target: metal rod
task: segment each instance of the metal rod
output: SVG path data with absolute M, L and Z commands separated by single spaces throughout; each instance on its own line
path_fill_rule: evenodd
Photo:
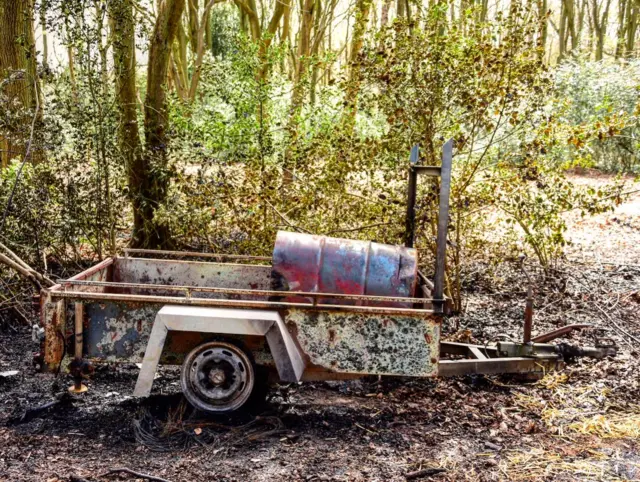
M 419 147 L 416 143 L 411 149 L 410 158 L 410 163 L 408 185 L 408 193 L 407 208 L 405 228 L 405 246 L 412 248 L 414 244 L 415 232 L 415 207 L 417 192 L 417 171 L 415 168 L 419 158 Z
M 525 310 L 524 331 L 523 338 L 523 342 L 527 343 L 531 342 L 533 313 L 533 300 L 532 289 L 529 284 L 527 291 L 527 296 Z
M 435 312 L 442 313 L 444 310 L 444 290 L 446 255 L 446 248 L 449 212 L 449 204 L 451 181 L 451 175 L 453 151 L 453 140 L 451 139 L 443 145 L 442 159 L 440 192 L 436 248 L 436 259 L 433 296 L 434 298 L 433 306 Z
M 74 281 L 84 277 L 88 277 L 110 266 L 114 263 L 114 258 L 110 257 L 105 259 L 101 262 L 94 266 L 82 272 L 77 274 L 65 281 Z M 60 288 L 60 284 L 59 283 L 49 288 L 48 287 L 48 291 L 54 291 Z
M 587 324 L 571 324 L 557 329 L 550 332 L 545 333 L 532 338 L 531 341 L 535 343 L 545 343 L 551 341 L 571 332 L 575 330 L 579 330 L 585 328 L 593 328 L 595 325 Z
M 278 302 L 246 300 L 213 299 L 203 298 L 194 298 L 146 295 L 118 294 L 109 293 L 53 291 L 50 295 L 52 300 L 63 299 L 81 300 L 101 302 L 112 301 L 167 304 L 174 304 L 198 306 L 220 306 L 253 309 L 261 308 L 270 309 L 289 309 L 293 308 L 306 309 L 357 312 L 380 314 L 402 315 L 431 317 L 435 316 L 433 311 L 425 309 L 413 309 L 343 305 L 314 305 L 310 303 Z
M 483 354 L 489 354 L 490 357 L 497 357 L 497 347 L 494 345 L 486 345 L 488 346 L 446 341 L 440 341 L 440 355 L 457 355 L 469 357 L 471 349 L 475 348 L 482 351 Z
M 527 280 L 527 296 L 526 300 L 524 321 L 523 334 L 523 342 L 526 344 L 531 342 L 531 338 L 533 318 L 533 296 L 532 281 L 524 265 L 526 257 L 525 255 L 520 255 L 520 267 Z
M 84 304 L 79 302 L 75 304 L 75 338 L 74 355 L 76 359 L 81 359 L 83 354 L 83 331 L 84 309 Z
M 150 254 L 167 256 L 186 257 L 197 257 L 221 259 L 248 260 L 261 260 L 259 261 L 271 260 L 271 257 L 267 256 L 234 255 L 214 253 L 203 253 L 199 252 L 177 251 L 144 249 L 125 248 L 124 251 L 125 255 L 132 254 Z
M 117 282 L 96 281 L 86 280 L 61 280 L 59 283 L 65 290 L 67 286 L 89 286 L 119 288 L 132 288 L 146 290 L 163 290 L 172 291 L 216 293 L 234 295 L 246 295 L 280 297 L 304 297 L 317 299 L 318 298 L 335 298 L 348 300 L 382 302 L 392 302 L 423 303 L 433 300 L 425 298 L 395 297 L 368 295 L 359 295 L 331 293 L 288 291 L 263 290 L 255 289 L 245 289 L 214 287 L 205 287 L 181 285 L 173 285 Z

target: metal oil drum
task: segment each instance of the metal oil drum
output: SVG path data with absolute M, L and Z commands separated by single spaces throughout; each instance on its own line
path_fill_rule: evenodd
M 400 297 L 414 297 L 417 280 L 417 253 L 415 249 L 363 241 L 341 239 L 298 233 L 280 231 L 277 235 L 272 259 L 272 289 L 280 291 L 290 291 Z M 318 299 L 318 304 L 364 305 L 372 306 L 411 307 L 411 303 L 393 302 L 377 302 L 328 298 Z M 283 301 L 310 302 L 310 298 L 288 297 Z

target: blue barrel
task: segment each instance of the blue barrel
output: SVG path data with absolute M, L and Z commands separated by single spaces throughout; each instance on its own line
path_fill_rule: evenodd
M 322 236 L 280 231 L 277 235 L 273 253 L 272 272 L 272 289 L 284 291 L 301 291 L 305 292 L 400 297 L 414 297 L 417 280 L 417 253 L 415 249 L 363 241 L 333 238 Z M 319 304 L 361 305 L 395 307 L 411 307 L 411 303 L 393 302 L 376 302 L 357 300 L 346 300 L 327 297 L 318 300 Z M 310 302 L 308 298 L 288 297 L 285 301 Z

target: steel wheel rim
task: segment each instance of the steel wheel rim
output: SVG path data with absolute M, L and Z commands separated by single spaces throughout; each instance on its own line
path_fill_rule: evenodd
M 181 381 L 183 392 L 188 401 L 195 407 L 203 411 L 216 412 L 224 412 L 236 410 L 247 401 L 253 389 L 255 379 L 253 365 L 246 353 L 236 346 L 226 342 L 210 342 L 195 348 L 187 357 L 183 363 Z

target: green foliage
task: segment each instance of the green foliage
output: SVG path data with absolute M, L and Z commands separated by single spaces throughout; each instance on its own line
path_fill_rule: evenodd
M 436 5 L 420 24 L 395 23 L 369 44 L 360 59 L 363 74 L 355 136 L 342 124 L 344 84 L 321 86 L 314 107 L 304 106 L 293 137 L 287 135 L 291 85 L 274 70 L 266 83 L 257 81 L 259 65 L 255 47 L 244 41 L 229 58 L 206 63 L 199 102 L 187 109 L 176 101 L 172 110 L 174 134 L 172 154 L 178 175 L 165 208 L 159 211 L 183 245 L 244 253 L 270 254 L 276 230 L 285 229 L 402 244 L 403 240 L 408 152 L 412 142 L 421 144 L 424 164 L 437 164 L 443 139 L 456 138 L 447 291 L 461 310 L 461 287 L 466 263 L 471 259 L 495 255 L 497 259 L 529 249 L 546 269 L 561 255 L 566 241 L 563 213 L 576 207 L 592 214 L 612 207 L 617 187 L 591 193 L 575 187 L 563 177 L 554 157 L 570 143 L 566 125 L 559 123 L 550 107 L 551 77 L 541 63 L 535 37 L 537 23 L 527 10 L 515 4 L 510 14 L 489 25 L 445 28 L 442 10 Z M 428 275 L 432 269 L 438 185 L 424 180 L 420 185 L 417 222 L 417 244 L 421 249 L 421 266 Z M 293 171 L 285 164 L 285 156 L 294 156 Z M 270 65 L 278 67 L 277 52 Z
M 478 213 L 495 204 L 495 195 L 476 186 L 478 173 L 496 174 L 492 167 L 509 138 L 530 127 L 543 107 L 551 84 L 542 62 L 536 38 L 537 22 L 527 6 L 514 1 L 507 15 L 500 15 L 490 24 L 449 25 L 446 10 L 441 4 L 429 10 L 422 22 L 408 23 L 396 22 L 370 45 L 363 60 L 364 84 L 364 105 L 377 107 L 385 117 L 388 129 L 380 141 L 401 160 L 412 143 L 421 144 L 423 163 L 430 165 L 438 165 L 442 141 L 453 136 L 455 140 L 455 162 L 451 206 L 451 237 L 454 241 L 448 265 L 448 290 L 457 310 L 461 308 L 462 261 L 483 252 L 487 244 L 484 234 L 487 224 Z M 426 187 L 422 197 L 418 244 L 433 253 L 436 228 L 437 197 L 434 187 Z M 402 163 L 396 167 L 396 182 L 400 185 L 405 172 Z
M 574 210 L 580 211 L 581 215 L 592 215 L 611 210 L 620 202 L 619 185 L 615 184 L 609 185 L 597 190 L 590 187 L 580 187 L 567 180 L 561 172 L 551 171 L 537 174 L 533 180 L 524 172 L 519 172 L 498 166 L 492 176 L 487 176 L 485 189 L 489 190 L 497 208 L 506 214 L 505 222 L 509 228 L 522 231 L 522 249 L 527 245 L 531 248 L 543 268 L 548 268 L 562 256 L 564 247 L 567 243 L 565 233 L 567 228 L 564 214 Z
M 119 231 L 129 223 L 123 213 L 127 213 L 126 186 L 123 162 L 118 158 L 116 143 L 117 118 L 112 87 L 105 83 L 107 66 L 104 45 L 91 10 L 85 10 L 86 3 L 82 0 L 60 3 L 52 2 L 49 6 L 57 16 L 51 19 L 52 25 L 65 25 L 67 36 L 64 40 L 73 45 L 75 54 L 75 76 L 72 82 L 69 70 L 53 75 L 43 87 L 45 114 L 42 127 L 43 141 L 36 147 L 46 151 L 46 161 L 36 166 L 26 164 L 7 218 L 7 225 L 3 234 L 8 245 L 13 246 L 18 254 L 33 263 L 33 267 L 43 268 L 47 255 L 61 266 L 71 262 L 79 263 L 83 258 L 101 258 L 115 251 Z M 0 206 L 5 207 L 14 184 L 15 163 L 10 169 L 0 172 Z
M 489 24 L 475 24 L 466 29 L 447 25 L 447 9 L 437 6 L 429 10 L 423 22 L 415 25 L 398 22 L 380 34 L 380 38 L 368 48 L 363 68 L 370 87 L 368 100 L 376 105 L 383 111 L 389 126 L 389 139 L 404 146 L 417 142 L 424 147 L 428 163 L 436 163 L 438 155 L 436 146 L 440 139 L 455 137 L 459 150 L 467 148 L 471 150 L 492 145 L 496 134 L 523 124 L 529 115 L 539 109 L 549 85 L 534 36 L 537 23 L 531 21 L 530 12 L 518 2 L 514 2 L 508 16 L 499 16 Z
M 237 47 L 237 43 L 242 40 L 238 30 L 239 17 L 237 9 L 230 5 L 224 4 L 216 8 L 212 9 L 210 21 L 211 37 L 211 51 L 214 56 L 218 58 L 226 58 L 235 52 Z
M 153 174 L 170 177 L 168 194 L 154 214 L 158 224 L 168 227 L 178 247 L 234 253 L 270 255 L 277 229 L 285 229 L 398 244 L 403 242 L 408 155 L 411 144 L 420 143 L 422 164 L 438 165 L 441 146 L 448 137 L 456 140 L 450 220 L 447 291 L 461 311 L 462 282 L 469 262 L 478 258 L 502 260 L 523 251 L 532 253 L 546 269 L 562 256 L 566 240 L 565 214 L 572 209 L 591 214 L 610 209 L 618 200 L 618 184 L 595 191 L 576 187 L 562 175 L 565 167 L 601 163 L 612 138 L 620 150 L 625 137 L 635 137 L 635 107 L 630 81 L 616 89 L 602 83 L 595 89 L 590 66 L 561 66 L 554 91 L 552 77 L 542 63 L 537 41 L 539 22 L 529 7 L 513 1 L 509 12 L 484 25 L 475 21 L 471 11 L 463 24 L 450 24 L 445 4 L 436 4 L 409 23 L 397 21 L 368 41 L 356 64 L 360 71 L 355 130 L 343 121 L 348 103 L 346 81 L 318 82 L 312 104 L 310 78 L 314 67 L 332 59 L 331 51 L 314 58 L 304 78 L 304 104 L 292 115 L 291 94 L 293 87 L 282 67 L 287 59 L 286 45 L 273 45 L 263 59 L 257 46 L 231 27 L 237 20 L 235 11 L 224 8 L 213 10 L 213 52 L 205 55 L 196 99 L 190 104 L 169 92 L 169 166 Z M 55 76 L 45 89 L 49 157 L 46 165 L 27 168 L 8 220 L 9 244 L 38 266 L 46 254 L 63 263 L 90 255 L 105 256 L 127 242 L 131 220 L 123 163 L 116 148 L 117 114 L 114 103 L 113 79 L 105 71 L 104 46 L 93 19 L 78 19 L 84 0 L 59 5 L 60 19 L 76 52 L 76 81 L 65 72 Z M 419 185 L 416 244 L 420 250 L 421 270 L 431 276 L 437 218 L 438 184 L 422 178 Z M 16 166 L 1 173 L 0 202 L 6 203 Z M 144 99 L 144 75 L 139 75 L 140 95 Z
M 640 61 L 634 60 L 623 63 L 585 62 L 568 62 L 559 66 L 556 71 L 555 100 L 552 106 L 556 123 L 567 139 L 567 143 L 558 150 L 556 158 L 558 164 L 567 167 L 578 165 L 590 167 L 594 165 L 607 171 L 640 173 L 640 133 L 638 96 L 640 87 Z

